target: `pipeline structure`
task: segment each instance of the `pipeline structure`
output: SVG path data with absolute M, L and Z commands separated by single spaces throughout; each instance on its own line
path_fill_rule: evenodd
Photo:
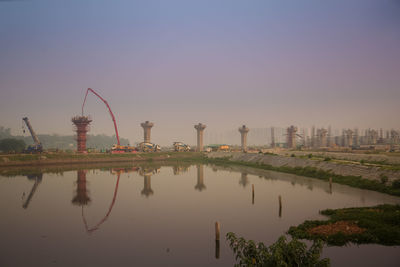
M 106 106 L 112 119 L 114 127 L 116 137 L 117 141 L 117 144 L 113 145 L 111 149 L 111 153 L 118 153 L 135 152 L 138 150 L 134 147 L 121 145 L 119 135 L 116 119 L 112 111 L 110 106 L 106 100 L 101 96 L 97 92 L 90 88 L 88 88 L 86 92 L 82 106 L 82 111 L 81 116 L 77 116 L 72 118 L 72 122 L 73 122 L 75 126 L 75 130 L 77 133 L 77 142 L 78 152 L 82 153 L 86 153 L 86 135 L 89 130 L 89 125 L 91 121 L 90 117 L 84 115 L 84 109 L 85 105 L 89 92 L 90 92 L 99 98 Z
M 93 93 L 96 96 L 103 101 L 106 106 L 107 107 L 113 121 L 116 136 L 117 140 L 117 145 L 120 146 L 120 142 L 117 125 L 115 117 L 107 101 L 103 98 L 96 92 L 93 89 L 89 88 L 88 88 L 86 92 L 82 106 L 82 117 L 84 117 L 84 106 L 86 102 L 87 97 L 89 92 Z

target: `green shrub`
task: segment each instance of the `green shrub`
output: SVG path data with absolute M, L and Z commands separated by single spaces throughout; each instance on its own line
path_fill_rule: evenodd
M 308 250 L 305 243 L 299 241 L 295 238 L 288 242 L 284 236 L 280 237 L 277 242 L 268 247 L 261 242 L 257 244 L 252 240 L 246 240 L 243 238 L 237 238 L 234 233 L 230 232 L 226 235 L 227 240 L 228 240 L 238 262 L 235 266 L 313 266 L 330 266 L 330 260 L 326 258 L 324 259 L 320 259 L 323 246 L 323 242 L 320 240 L 314 241 L 313 245 Z
M 392 187 L 395 189 L 400 189 L 400 179 L 397 179 L 392 182 Z
M 295 157 L 295 154 L 291 154 L 291 157 Z
M 308 154 L 308 158 L 312 158 L 314 156 L 312 154 Z
M 382 184 L 386 184 L 388 181 L 388 177 L 385 175 L 381 174 L 380 176 L 380 180 Z
M 326 157 L 325 156 L 324 161 L 331 161 L 331 158 L 330 157 Z

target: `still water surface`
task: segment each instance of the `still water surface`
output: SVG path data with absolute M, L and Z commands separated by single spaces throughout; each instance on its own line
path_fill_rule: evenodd
M 172 166 L 139 165 L 126 168 L 112 168 L 79 170 L 56 173 L 36 173 L 28 175 L 0 176 L 0 248 L 1 252 L 0 266 L 232 266 L 235 262 L 232 252 L 225 241 L 225 234 L 231 231 L 240 236 L 269 244 L 273 243 L 293 225 L 297 225 L 308 219 L 322 219 L 318 211 L 324 209 L 374 205 L 384 203 L 400 203 L 400 198 L 335 184 L 330 188 L 328 183 L 319 180 L 282 173 L 238 167 L 221 167 L 200 165 Z M 400 266 L 400 248 L 375 245 L 365 245 L 340 248 L 330 247 L 324 248 L 324 256 L 329 257 L 333 266 Z M 214 230 L 214 224 L 218 220 L 221 225 L 221 238 L 220 251 L 216 252 Z M 282 210 L 279 211 L 278 195 L 282 196 Z M 252 200 L 252 183 L 255 188 L 255 196 Z

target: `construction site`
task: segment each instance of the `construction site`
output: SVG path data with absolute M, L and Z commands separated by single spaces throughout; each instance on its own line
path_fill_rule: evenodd
M 274 220 L 273 232 L 279 232 L 283 221 L 296 215 L 297 222 L 289 221 L 288 225 L 301 223 L 304 219 L 297 211 L 309 210 L 308 219 L 317 211 L 334 204 L 342 208 L 342 201 L 364 205 L 365 197 L 369 201 L 399 203 L 400 189 L 400 139 L 398 130 L 370 129 L 344 129 L 340 131 L 322 127 L 300 128 L 294 125 L 286 127 L 252 128 L 244 123 L 227 135 L 219 135 L 219 140 L 207 134 L 208 125 L 200 122 L 189 127 L 196 138 L 196 144 L 173 140 L 169 146 L 162 147 L 152 141 L 152 131 L 156 123 L 147 120 L 136 126 L 143 129 L 143 138 L 133 146 L 121 142 L 117 119 L 107 101 L 93 89 L 88 88 L 84 96 L 81 113 L 71 118 L 76 145 L 71 153 L 61 150 L 55 151 L 48 148 L 36 132 L 28 117 L 23 118 L 24 130 L 28 131 L 33 143 L 18 155 L 4 153 L 0 155 L 0 178 L 22 173 L 26 189 L 22 194 L 22 209 L 27 213 L 35 210 L 46 195 L 51 196 L 44 202 L 58 205 L 63 210 L 70 210 L 69 214 L 76 213 L 81 230 L 85 234 L 96 237 L 107 231 L 116 232 L 111 226 L 116 222 L 122 226 L 127 220 L 117 212 L 125 206 L 127 214 L 146 214 L 142 226 L 135 228 L 130 225 L 141 225 L 137 215 L 133 216 L 127 228 L 135 238 L 143 231 L 148 231 L 141 244 L 156 231 L 160 231 L 156 236 L 164 234 L 165 223 L 157 218 L 172 218 L 168 225 L 175 225 L 177 216 L 181 214 L 180 221 L 186 220 L 186 214 L 196 206 L 203 205 L 203 211 L 215 208 L 215 212 L 197 212 L 190 214 L 192 229 L 201 229 L 221 210 L 230 210 L 224 221 L 230 221 L 233 214 L 238 214 L 237 222 L 246 217 L 237 212 L 237 207 L 246 203 L 248 212 L 258 205 L 254 218 L 265 217 L 269 221 Z M 110 116 L 115 134 L 115 143 L 102 152 L 87 146 L 94 115 L 85 112 L 85 105 L 89 95 L 94 95 L 104 104 Z M 356 231 L 365 231 L 353 222 L 341 223 L 349 235 Z M 50 183 L 61 192 L 67 188 L 68 192 L 54 198 L 52 194 L 44 194 Z M 227 250 L 216 239 L 214 260 L 219 260 L 221 251 Z M 224 206 L 215 206 L 215 199 L 225 194 L 230 197 Z M 260 233 L 265 229 L 265 220 L 251 219 Z M 189 202 L 193 202 L 173 216 L 164 216 Z M 273 201 L 277 202 L 274 214 L 264 215 Z M 183 244 L 188 239 L 197 239 L 201 237 L 189 238 L 189 233 L 181 235 L 182 240 L 176 243 Z M 200 225 L 194 226 L 204 214 L 213 214 Z M 54 178 L 61 172 L 67 174 L 60 181 Z M 219 236 L 219 222 L 215 222 L 216 236 Z M 331 231 L 339 231 L 339 224 L 335 224 Z M 206 240 L 203 251 L 210 250 Z M 150 221 L 156 228 L 147 227 Z M 251 195 L 246 192 L 251 184 Z M 388 255 L 392 257 L 396 254 L 389 251 Z M 190 190 L 197 195 L 187 194 Z M 181 230 L 187 225 L 179 225 Z M 352 252 L 346 247 L 347 254 Z M 203 198 L 199 202 L 199 193 Z M 72 220 L 66 217 L 62 221 Z M 177 179 L 180 175 L 186 178 Z
M 190 144 L 180 141 L 172 141 L 171 145 L 162 147 L 151 140 L 151 132 L 155 122 L 146 121 L 140 124 L 143 129 L 143 141 L 137 142 L 135 146 L 121 144 L 116 118 L 108 102 L 93 89 L 88 88 L 85 93 L 80 115 L 73 116 L 71 120 L 75 134 L 76 146 L 76 153 L 88 153 L 103 152 L 115 154 L 145 152 L 173 151 L 180 152 L 196 151 L 200 152 L 223 151 L 264 152 L 271 152 L 276 153 L 280 151 L 291 150 L 335 152 L 356 152 L 361 153 L 377 151 L 388 152 L 400 151 L 400 131 L 393 129 L 365 129 L 361 130 L 356 127 L 344 129 L 336 129 L 320 127 L 302 128 L 292 125 L 286 128 L 277 127 L 257 128 L 252 129 L 244 125 L 235 130 L 228 132 L 216 134 L 214 130 L 209 130 L 205 124 L 199 123 L 195 125 L 197 144 Z M 89 95 L 93 95 L 103 102 L 112 120 L 115 134 L 115 144 L 102 151 L 95 148 L 87 147 L 88 135 L 92 121 L 91 116 L 84 113 L 85 104 Z M 28 118 L 24 116 L 23 120 L 34 142 L 25 149 L 24 153 L 40 153 L 63 150 L 57 147 L 46 147 L 39 139 Z

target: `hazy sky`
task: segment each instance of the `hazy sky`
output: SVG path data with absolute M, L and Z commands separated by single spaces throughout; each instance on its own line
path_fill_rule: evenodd
M 142 140 L 143 134 L 140 123 L 148 119 L 155 123 L 152 133 L 152 140 L 163 145 L 178 140 L 193 144 L 195 140 L 194 124 L 201 122 L 207 125 L 206 131 L 224 132 L 245 124 L 250 127 L 288 126 L 292 124 L 302 127 L 310 126 L 400 128 L 400 0 L 274 1 L 270 0 L 152 1 L 70 1 L 8 1 L 0 0 L 0 126 L 11 127 L 14 134 L 21 134 L 22 117 L 27 115 L 38 133 L 72 134 L 71 116 L 80 114 L 84 93 L 88 87 L 93 88 L 108 101 L 117 119 L 120 135 L 134 142 Z M 114 134 L 111 118 L 102 102 L 90 95 L 85 112 L 93 117 L 91 133 Z

